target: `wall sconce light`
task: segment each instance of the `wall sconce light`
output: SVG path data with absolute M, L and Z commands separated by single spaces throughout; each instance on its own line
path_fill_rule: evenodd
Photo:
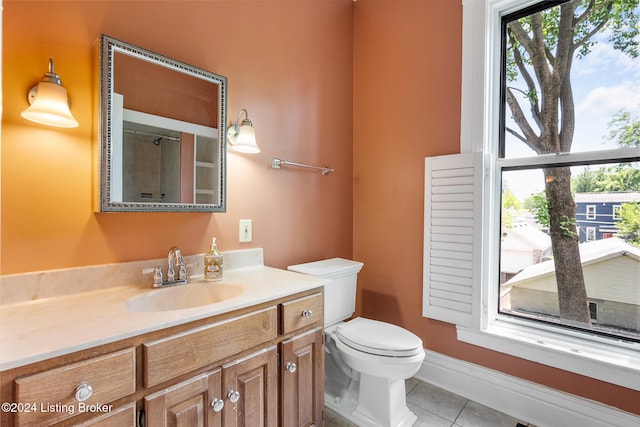
M 249 119 L 246 109 L 241 109 L 238 115 L 238 119 L 236 125 L 230 125 L 227 135 L 228 140 L 232 148 L 235 151 L 243 153 L 259 153 L 260 149 L 257 145 L 255 137 L 255 130 L 252 123 Z M 239 121 L 243 111 L 245 114 L 245 120 Z
M 49 71 L 43 75 L 39 83 L 31 88 L 28 93 L 28 100 L 31 106 L 24 110 L 21 114 L 24 118 L 38 123 L 58 127 L 71 128 L 78 127 L 78 123 L 71 113 L 69 108 L 70 102 L 67 94 L 67 90 L 62 85 L 60 78 L 55 72 L 53 59 L 49 59 Z

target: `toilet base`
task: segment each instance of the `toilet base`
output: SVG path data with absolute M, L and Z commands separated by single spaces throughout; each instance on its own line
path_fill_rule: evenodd
M 408 427 L 413 426 L 417 419 L 416 415 L 406 407 L 405 383 L 404 379 L 398 380 L 393 380 L 365 375 L 361 375 L 359 389 L 357 395 L 348 392 L 346 396 L 336 396 L 325 392 L 325 405 L 340 416 L 361 427 Z

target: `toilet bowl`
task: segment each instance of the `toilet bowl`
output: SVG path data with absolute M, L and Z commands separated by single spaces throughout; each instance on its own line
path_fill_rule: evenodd
M 401 378 L 405 379 L 415 375 L 424 359 L 424 351 L 421 340 L 416 336 L 403 328 L 384 322 L 358 317 L 348 322 L 341 324 L 336 330 L 337 339 L 336 344 L 342 355 L 343 360 L 352 368 L 363 374 L 392 379 Z
M 353 315 L 355 307 L 356 276 L 364 264 L 335 257 L 334 259 L 290 266 L 289 270 L 332 279 L 330 284 L 325 285 L 325 405 L 343 417 L 362 427 L 403 427 L 412 426 L 417 418 L 406 406 L 405 381 L 418 371 L 425 357 L 421 339 L 403 328 L 384 322 L 360 317 L 344 322 Z

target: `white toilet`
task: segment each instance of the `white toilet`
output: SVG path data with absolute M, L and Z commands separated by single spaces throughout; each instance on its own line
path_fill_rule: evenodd
M 407 408 L 405 394 L 405 380 L 418 371 L 425 356 L 421 339 L 403 328 L 387 323 L 359 317 L 347 322 L 355 310 L 357 275 L 364 263 L 338 258 L 290 266 L 288 270 L 332 279 L 330 284 L 324 287 L 325 363 L 325 405 L 345 418 L 361 427 L 399 427 L 412 426 L 418 418 Z

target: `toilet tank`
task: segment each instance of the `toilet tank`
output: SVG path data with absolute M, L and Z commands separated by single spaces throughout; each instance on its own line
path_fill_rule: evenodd
M 332 258 L 313 262 L 294 265 L 288 267 L 288 270 L 297 272 L 331 279 L 330 284 L 325 285 L 324 292 L 324 323 L 325 327 L 329 326 L 351 317 L 355 310 L 355 306 L 357 275 L 364 263 L 340 258 Z

